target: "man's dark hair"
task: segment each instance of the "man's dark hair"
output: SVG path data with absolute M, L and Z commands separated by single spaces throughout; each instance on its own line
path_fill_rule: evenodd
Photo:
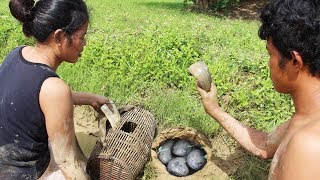
M 259 37 L 265 40 L 271 37 L 273 44 L 279 51 L 282 57 L 279 66 L 283 67 L 288 59 L 292 57 L 291 51 L 297 51 L 303 59 L 304 64 L 308 66 L 310 73 L 314 76 L 320 76 L 320 0 L 273 0 L 263 8 L 260 14 L 260 19 L 262 23 L 259 30 Z
M 66 34 L 69 37 L 83 25 L 89 21 L 89 15 L 86 4 L 81 0 L 39 0 L 36 4 L 34 0 L 10 0 L 9 5 L 10 10 L 11 14 L 23 24 L 23 31 L 26 36 L 29 37 L 33 36 L 37 41 L 42 42 L 46 41 L 49 35 L 54 31 L 58 29 L 62 29 Z

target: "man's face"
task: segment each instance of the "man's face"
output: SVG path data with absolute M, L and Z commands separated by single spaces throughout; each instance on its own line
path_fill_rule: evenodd
M 290 88 L 288 79 L 287 68 L 287 64 L 285 64 L 283 68 L 280 68 L 279 64 L 282 57 L 278 49 L 274 46 L 271 38 L 268 38 L 267 41 L 267 45 L 266 47 L 270 57 L 268 65 L 269 65 L 270 73 L 270 77 L 272 81 L 274 87 L 276 91 L 277 91 L 280 93 L 288 93 L 290 92 Z

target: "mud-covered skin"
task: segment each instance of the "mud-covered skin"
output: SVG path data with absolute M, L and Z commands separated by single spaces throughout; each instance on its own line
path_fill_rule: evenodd
M 57 134 L 56 137 L 51 140 L 49 138 L 49 142 L 50 154 L 51 152 L 53 158 L 50 163 L 48 168 L 44 175 L 40 178 L 45 179 L 46 179 L 46 176 L 50 176 L 58 170 L 62 171 L 65 178 L 68 179 L 84 180 L 88 180 L 89 178 L 88 173 L 87 175 L 85 171 L 87 159 L 86 158 L 83 154 L 77 142 L 75 137 L 70 137 Z
M 168 140 L 161 145 L 158 149 L 158 157 L 159 159 L 163 164 L 167 164 L 173 157 L 172 152 L 172 148 L 175 142 L 175 140 L 171 139 L 169 140 Z
M 189 169 L 186 163 L 186 158 L 184 157 L 177 157 L 168 162 L 167 166 L 167 170 L 170 174 L 181 177 L 186 176 L 189 174 Z

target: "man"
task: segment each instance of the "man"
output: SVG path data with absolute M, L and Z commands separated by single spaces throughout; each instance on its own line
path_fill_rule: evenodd
M 297 179 L 301 180 L 314 179 L 319 179 L 320 173 L 320 78 L 320 1 L 316 0 L 273 0 L 261 11 L 260 18 L 262 24 L 259 30 L 259 37 L 267 42 L 266 48 L 270 56 L 269 64 L 271 80 L 276 91 L 290 95 L 294 103 L 295 111 L 291 119 L 276 128 L 268 134 L 246 126 L 222 110 L 217 101 L 217 90 L 213 83 L 209 92 L 197 87 L 202 99 L 204 108 L 209 115 L 218 121 L 221 126 L 244 148 L 253 154 L 263 159 L 273 158 L 269 174 L 269 179 L 286 179 L 290 180 Z

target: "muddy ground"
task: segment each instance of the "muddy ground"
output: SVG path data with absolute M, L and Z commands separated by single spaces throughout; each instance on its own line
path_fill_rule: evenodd
M 234 19 L 253 20 L 258 20 L 259 12 L 263 7 L 267 4 L 268 0 L 242 0 L 240 4 L 233 7 L 227 9 L 223 9 L 217 13 L 221 16 L 223 16 Z

